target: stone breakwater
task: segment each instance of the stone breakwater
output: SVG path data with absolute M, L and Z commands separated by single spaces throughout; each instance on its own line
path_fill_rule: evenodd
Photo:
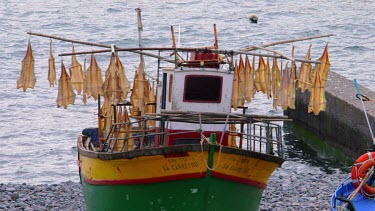
M 271 177 L 268 184 L 267 188 L 264 192 L 260 207 L 260 211 L 289 211 L 302 210 L 306 211 L 323 210 L 330 210 L 330 203 L 329 205 L 331 195 L 339 184 L 349 175 L 341 172 L 327 175 L 319 170 L 308 171 L 290 168 L 284 168 L 282 167 L 277 169 Z M 27 211 L 36 210 L 40 211 L 61 210 L 85 210 L 84 201 L 80 184 L 75 182 L 63 182 L 63 183 L 48 185 L 29 185 L 25 183 L 21 184 L 0 184 L 0 210 L 23 210 Z

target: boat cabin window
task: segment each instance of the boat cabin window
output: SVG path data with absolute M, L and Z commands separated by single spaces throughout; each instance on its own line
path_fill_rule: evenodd
M 185 82 L 183 98 L 183 102 L 189 102 L 212 103 L 221 103 L 222 87 L 223 78 L 219 76 L 196 75 L 186 75 L 185 78 Z

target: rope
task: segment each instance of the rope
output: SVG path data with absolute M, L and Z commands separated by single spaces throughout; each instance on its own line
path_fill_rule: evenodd
M 201 147 L 201 153 L 205 164 L 207 168 L 208 169 L 212 171 L 212 170 L 216 169 L 219 165 L 221 157 L 222 149 L 223 145 L 217 143 L 213 144 L 209 142 L 209 138 L 205 137 L 202 132 L 201 134 L 201 139 L 200 143 Z M 205 140 L 209 145 L 213 145 L 220 146 L 219 154 L 218 158 L 217 163 L 214 167 L 210 168 L 208 165 L 208 160 L 207 162 L 203 153 L 203 144 Z

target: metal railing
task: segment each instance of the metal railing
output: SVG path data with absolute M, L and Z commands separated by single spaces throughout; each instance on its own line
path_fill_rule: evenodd
M 251 151 L 283 157 L 282 129 L 280 125 L 267 121 L 254 121 L 250 118 L 235 114 L 227 114 L 225 119 L 215 118 L 215 122 L 203 114 L 199 114 L 198 116 L 190 114 L 176 115 L 159 115 L 138 117 L 130 122 L 113 123 L 102 145 L 101 152 L 121 152 L 145 148 L 160 147 L 168 145 L 166 140 L 174 138 L 173 136 L 186 134 L 186 138 L 193 136 L 200 140 L 204 137 L 204 124 L 223 124 L 222 130 L 215 131 L 227 135 L 217 138 L 217 143 L 229 147 L 237 148 L 239 147 L 243 150 Z M 196 128 L 187 129 L 182 131 L 174 132 L 169 129 L 171 122 L 186 122 L 191 123 L 196 123 Z M 228 145 L 229 136 L 233 136 L 236 144 L 232 145 Z M 239 130 L 230 130 L 229 124 L 235 124 Z M 151 121 L 155 121 L 158 126 L 154 127 L 149 126 Z M 191 143 L 197 143 L 197 140 Z

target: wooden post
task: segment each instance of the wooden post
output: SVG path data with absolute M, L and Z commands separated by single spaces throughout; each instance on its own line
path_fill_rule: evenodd
M 171 28 L 172 42 L 172 47 L 175 48 L 176 46 L 174 32 L 174 28 L 172 24 Z
M 216 24 L 213 25 L 214 29 L 214 35 L 215 41 L 214 45 L 215 49 L 219 49 L 218 43 L 218 39 L 216 27 Z

